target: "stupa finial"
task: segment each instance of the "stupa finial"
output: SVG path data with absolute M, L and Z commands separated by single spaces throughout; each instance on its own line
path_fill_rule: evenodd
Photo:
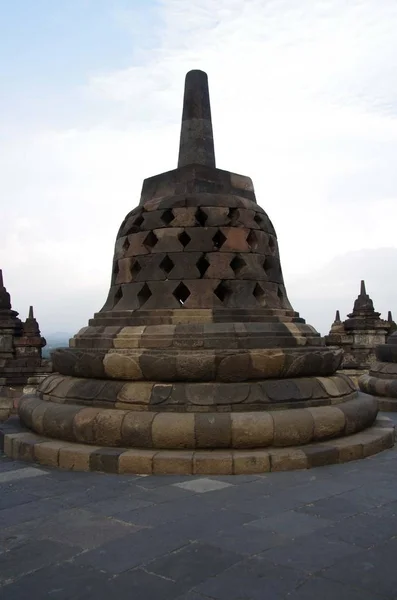
M 393 322 L 392 311 L 389 310 L 388 313 L 387 321 L 391 323 Z
M 33 306 L 30 306 L 29 309 L 28 317 L 29 319 L 33 319 L 34 317 Z
M 3 288 L 4 287 L 3 278 L 2 269 L 0 269 L 0 288 Z
M 207 73 L 199 70 L 192 70 L 187 73 L 185 80 L 185 85 L 183 105 L 183 109 L 178 166 L 179 168 L 188 165 L 197 164 L 215 168 L 215 155 L 210 103 Z
M 341 311 L 337 310 L 336 309 L 335 322 L 340 322 L 340 312 Z
M 360 295 L 366 295 L 366 291 L 365 282 L 364 280 L 361 280 Z

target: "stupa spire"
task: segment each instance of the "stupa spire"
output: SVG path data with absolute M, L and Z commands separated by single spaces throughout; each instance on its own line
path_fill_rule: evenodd
M 179 154 L 178 167 L 183 167 L 188 165 L 197 164 L 215 168 L 215 155 L 210 103 L 207 73 L 200 70 L 193 70 L 187 73 L 185 80 L 185 84 Z
M 0 269 L 0 288 L 3 288 L 4 286 L 3 282 L 3 278 L 2 269 Z
M 29 319 L 33 319 L 34 317 L 33 306 L 30 306 L 29 309 L 28 317 Z
M 340 312 L 341 311 L 337 310 L 336 309 L 335 322 L 340 322 Z
M 388 313 L 387 321 L 391 323 L 393 322 L 392 311 L 389 310 Z
M 365 294 L 366 296 L 366 291 L 365 282 L 364 280 L 361 280 L 360 293 L 360 295 L 364 296 Z

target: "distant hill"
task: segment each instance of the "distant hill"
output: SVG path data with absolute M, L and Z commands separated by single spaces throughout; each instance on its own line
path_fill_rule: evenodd
M 73 337 L 73 334 L 62 332 L 56 332 L 54 333 L 45 335 L 47 343 L 45 347 L 43 348 L 42 353 L 43 358 L 49 358 L 51 351 L 57 348 L 68 347 L 70 338 Z

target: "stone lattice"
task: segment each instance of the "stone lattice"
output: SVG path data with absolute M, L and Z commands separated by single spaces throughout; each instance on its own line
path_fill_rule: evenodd
M 334 441 L 332 448 L 312 445 L 331 438 L 350 436 L 372 425 L 377 415 L 377 403 L 370 397 L 359 397 L 350 378 L 336 373 L 342 359 L 342 349 L 326 346 L 320 335 L 293 310 L 285 290 L 275 229 L 266 213 L 257 204 L 251 178 L 216 168 L 207 77 L 202 71 L 191 71 L 186 78 L 178 169 L 144 180 L 139 206 L 126 216 L 117 235 L 109 295 L 103 307 L 70 342 L 70 348 L 57 350 L 51 355 L 56 373 L 43 382 L 36 394 L 24 395 L 19 412 L 22 422 L 38 434 L 72 443 L 92 445 L 83 453 L 85 468 L 146 472 L 249 472 L 342 460 L 353 442 L 347 441 L 341 452 Z M 305 445 L 317 459 L 293 462 Z M 371 449 L 384 447 L 384 436 L 374 430 Z M 276 458 L 275 449 L 290 448 Z M 136 452 L 148 460 L 138 462 Z

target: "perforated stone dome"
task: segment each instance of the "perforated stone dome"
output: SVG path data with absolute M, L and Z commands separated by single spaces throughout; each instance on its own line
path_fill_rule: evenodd
M 57 374 L 43 383 L 36 395 L 23 398 L 20 411 L 21 420 L 37 433 L 68 441 L 117 448 L 116 457 L 133 448 L 159 454 L 158 463 L 134 463 L 129 470 L 153 469 L 164 472 L 244 472 L 269 469 L 269 455 L 258 457 L 255 451 L 279 447 L 300 446 L 331 438 L 351 435 L 372 424 L 378 410 L 372 398 L 358 399 L 354 384 L 345 376 L 335 374 L 343 353 L 336 347 L 326 347 L 320 335 L 293 310 L 285 290 L 275 229 L 266 213 L 257 204 L 251 178 L 216 168 L 207 77 L 202 71 L 191 71 L 186 78 L 178 168 L 145 180 L 139 205 L 126 216 L 117 235 L 109 295 L 103 307 L 70 342 L 70 348 L 57 350 L 51 355 Z M 252 449 L 253 455 L 245 458 L 237 453 Z M 227 459 L 217 456 L 216 451 L 228 451 Z M 186 455 L 177 457 L 169 451 L 183 451 Z M 340 459 L 335 450 L 333 461 Z

